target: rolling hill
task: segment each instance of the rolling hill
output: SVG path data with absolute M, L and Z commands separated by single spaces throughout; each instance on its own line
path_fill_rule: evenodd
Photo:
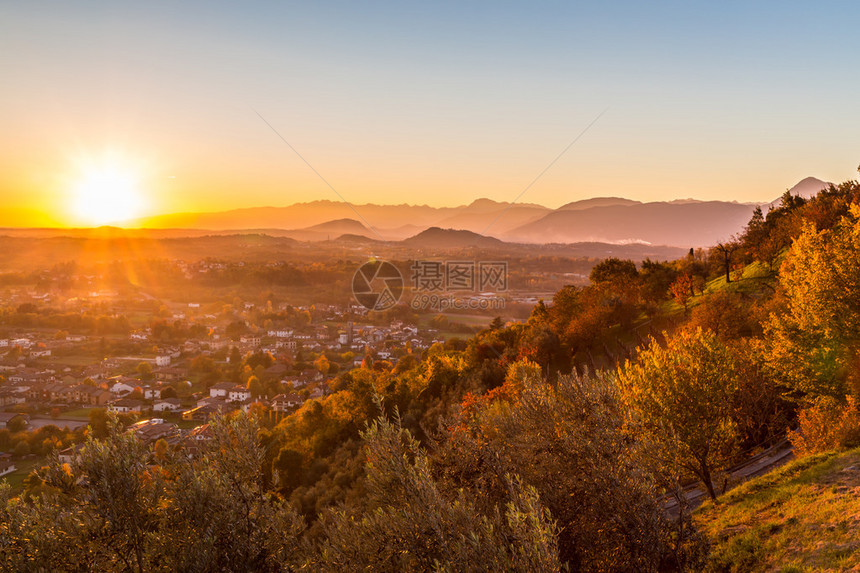
M 401 242 L 405 245 L 414 248 L 427 248 L 440 249 L 474 247 L 498 247 L 504 245 L 504 242 L 492 237 L 488 237 L 466 230 L 444 229 L 432 227 Z

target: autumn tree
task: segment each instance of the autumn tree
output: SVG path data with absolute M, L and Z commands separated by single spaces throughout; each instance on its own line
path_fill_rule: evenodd
M 700 327 L 704 330 L 715 332 L 722 340 L 734 340 L 760 332 L 760 328 L 750 310 L 749 306 L 742 301 L 740 295 L 725 291 L 717 291 L 702 298 L 700 303 L 692 310 L 688 328 Z
M 108 434 L 103 440 L 90 436 L 76 459 L 65 465 L 55 455 L 47 466 L 37 472 L 41 493 L 37 499 L 12 498 L 7 484 L 0 485 L 0 569 L 7 571 L 60 571 L 83 570 L 114 571 L 278 571 L 298 568 L 305 561 L 297 538 L 304 526 L 293 508 L 264 490 L 262 467 L 264 453 L 258 440 L 259 424 L 249 416 L 239 414 L 231 418 L 215 418 L 209 422 L 213 437 L 200 456 L 175 455 L 161 442 L 153 449 L 144 445 L 134 434 L 122 432 L 115 419 L 108 419 Z
M 342 511 L 332 513 L 323 521 L 326 538 L 315 569 L 336 571 L 359 570 L 436 571 L 555 571 L 560 569 L 557 546 L 557 527 L 541 504 L 536 490 L 512 476 L 503 477 L 508 489 L 507 501 L 491 512 L 482 513 L 474 496 L 463 492 L 455 492 L 440 485 L 432 475 L 430 460 L 414 438 L 395 421 L 379 419 L 364 432 L 369 512 L 357 519 Z
M 679 305 L 683 306 L 685 315 L 688 309 L 688 302 L 692 296 L 693 282 L 691 275 L 684 273 L 676 278 L 674 282 L 670 285 L 669 290 L 673 298 Z
M 712 258 L 722 269 L 727 283 L 731 283 L 731 273 L 734 253 L 737 251 L 740 245 L 736 240 L 729 240 L 720 242 L 712 248 Z
M 841 400 L 849 390 L 849 381 L 856 392 L 860 386 L 860 381 L 850 379 L 860 351 L 860 245 L 860 207 L 853 206 L 850 214 L 833 229 L 818 231 L 809 223 L 790 248 L 780 276 L 780 283 L 788 303 L 786 313 L 773 315 L 765 327 L 770 353 L 770 364 L 774 372 L 802 395 L 828 395 Z
M 695 475 L 702 482 L 711 499 L 717 498 L 713 483 L 714 474 L 733 460 L 738 437 L 737 425 L 732 416 L 732 399 L 738 385 L 736 362 L 731 352 L 714 333 L 697 329 L 693 331 L 678 331 L 663 348 L 653 340 L 648 348 L 640 351 L 635 360 L 626 364 L 618 373 L 619 382 L 626 402 L 634 414 L 634 426 L 655 445 L 655 455 L 664 463 L 677 466 Z
M 481 397 L 464 402 L 463 417 L 435 458 L 440 473 L 449 476 L 450 488 L 478 492 L 486 511 L 504 499 L 507 486 L 500 477 L 515 471 L 525 483 L 534 487 L 560 527 L 558 544 L 561 560 L 574 571 L 648 571 L 682 569 L 695 561 L 700 551 L 689 523 L 677 530 L 665 519 L 659 505 L 655 476 L 636 435 L 627 434 L 626 412 L 613 379 L 604 375 L 563 375 L 549 385 L 534 366 L 524 361 L 511 365 L 503 387 Z

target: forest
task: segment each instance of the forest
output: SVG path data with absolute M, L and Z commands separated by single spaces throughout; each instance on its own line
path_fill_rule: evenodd
M 89 435 L 77 459 L 63 463 L 55 454 L 18 495 L 0 485 L 0 569 L 21 571 L 70 570 L 141 571 L 562 571 L 689 571 L 709 568 L 709 541 L 679 495 L 682 487 L 695 481 L 717 501 L 730 486 L 727 468 L 787 437 L 797 457 L 860 444 L 860 369 L 860 183 L 848 180 L 806 200 L 787 193 L 769 213 L 758 208 L 745 228 L 729 240 L 673 261 L 607 259 L 594 266 L 587 286 L 567 286 L 534 308 L 527 322 L 506 324 L 498 319 L 470 339 L 453 339 L 392 363 L 365 359 L 361 368 L 337 374 L 326 397 L 312 400 L 282 419 L 242 414 L 211 419 L 212 440 L 193 459 L 160 443 L 146 448 L 115 419 Z M 681 500 L 680 515 L 669 515 L 662 506 L 673 495 Z

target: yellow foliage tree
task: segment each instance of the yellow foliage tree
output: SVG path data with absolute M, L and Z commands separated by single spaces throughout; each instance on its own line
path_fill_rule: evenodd
M 812 224 L 807 224 L 792 246 L 781 271 L 780 283 L 789 303 L 785 314 L 773 315 L 764 327 L 769 346 L 769 365 L 775 373 L 803 396 L 812 397 L 824 395 L 840 399 L 848 393 L 849 368 L 860 346 L 860 207 L 853 205 L 849 216 L 832 229 L 818 232 Z
M 688 471 L 701 480 L 711 498 L 717 498 L 712 481 L 714 473 L 732 461 L 738 439 L 738 428 L 732 417 L 732 398 L 738 386 L 737 363 L 732 353 L 715 334 L 698 329 L 680 331 L 662 347 L 653 340 L 649 347 L 639 352 L 634 362 L 628 362 L 617 373 L 623 399 L 631 409 L 633 429 L 651 443 L 660 463 Z

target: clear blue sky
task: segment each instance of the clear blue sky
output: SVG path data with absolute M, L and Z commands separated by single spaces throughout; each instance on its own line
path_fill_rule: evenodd
M 79 163 L 110 151 L 136 165 L 152 211 L 203 210 L 337 198 L 255 114 L 259 111 L 346 199 L 356 202 L 464 203 L 481 196 L 510 201 L 603 109 L 606 113 L 521 200 L 554 206 L 593 195 L 618 195 L 646 201 L 688 197 L 765 201 L 807 175 L 838 181 L 855 177 L 860 157 L 860 81 L 858 73 L 860 5 L 850 2 L 798 5 L 782 2 L 561 3 L 511 2 L 233 2 L 74 3 L 33 1 L 0 5 L 0 63 L 4 80 L 0 96 L 0 190 L 8 206 L 39 209 L 62 202 Z

